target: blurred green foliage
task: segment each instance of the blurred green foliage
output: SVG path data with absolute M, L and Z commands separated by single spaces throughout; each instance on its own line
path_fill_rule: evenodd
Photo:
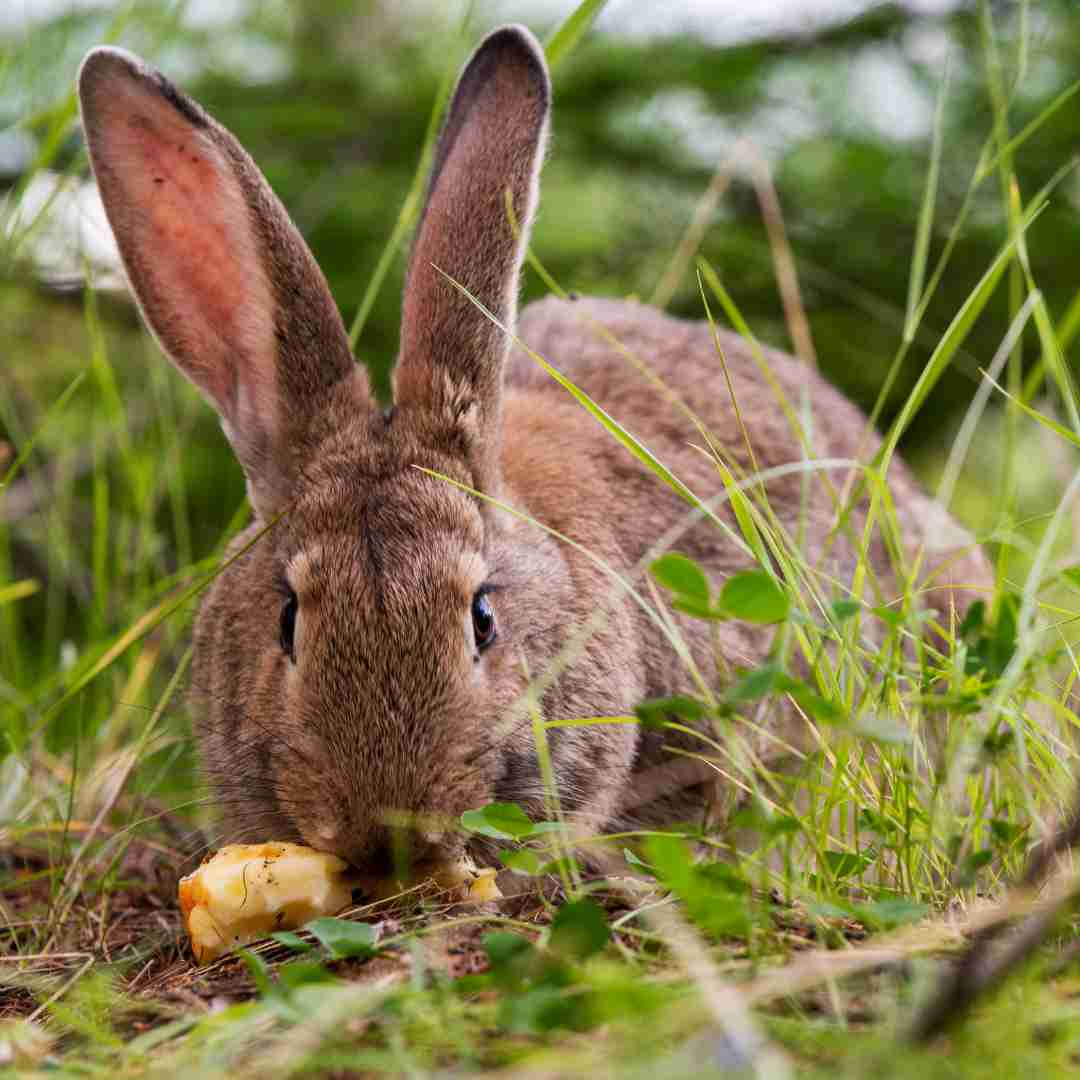
M 930 119 L 948 52 L 953 73 L 945 114 L 945 150 L 931 263 L 940 252 L 992 123 L 979 18 L 973 4 L 935 18 L 884 3 L 845 23 L 723 47 L 693 37 L 623 38 L 616 25 L 587 39 L 558 70 L 553 141 L 534 247 L 563 286 L 585 292 L 651 294 L 713 172 L 739 135 L 759 142 L 772 165 L 819 356 L 828 373 L 866 407 L 872 405 L 900 335 L 915 229 L 928 164 Z M 443 12 L 361 0 L 328 0 L 306 5 L 250 0 L 230 20 L 187 23 L 183 8 L 147 6 L 119 26 L 119 41 L 143 51 L 197 96 L 248 148 L 305 232 L 349 322 L 408 189 L 439 82 L 460 61 L 486 24 L 481 10 L 463 31 Z M 1066 0 L 1046 0 L 1021 19 L 1022 4 L 992 4 L 1013 133 L 1020 130 L 1080 73 L 1080 10 Z M 719 271 L 752 325 L 768 340 L 789 346 L 778 302 L 773 263 L 753 187 L 738 174 L 703 241 L 702 253 Z M 891 394 L 893 406 L 904 400 L 930 350 L 1001 244 L 1006 230 L 993 174 L 981 186 L 957 254 L 928 312 L 924 330 Z M 1070 176 L 1029 235 L 1033 272 L 1055 314 L 1064 312 L 1076 289 L 1072 253 L 1080 247 L 1080 184 Z M 115 16 L 105 7 L 78 12 L 33 29 L 35 56 L 48 47 L 63 65 L 48 64 L 49 88 L 36 84 L 42 101 L 62 95 L 82 47 L 109 33 Z M 966 360 L 941 386 L 916 431 L 925 435 L 965 399 L 1008 324 L 1004 289 L 971 340 Z M 1024 146 L 1015 163 L 1024 197 L 1041 187 L 1080 145 L 1080 112 L 1070 104 L 1058 111 Z M 379 373 L 385 372 L 396 347 L 401 255 L 368 323 L 359 353 Z M 692 272 L 686 273 L 670 305 L 679 312 L 700 317 L 701 306 Z M 23 95 L 6 100 L 0 83 L 0 127 L 26 120 Z M 1016 70 L 1016 36 L 1028 37 L 1026 71 Z M 525 284 L 526 299 L 546 290 L 532 275 Z M 52 114 L 44 107 L 30 130 L 43 131 Z
M 556 71 L 554 129 L 533 249 L 563 288 L 651 298 L 713 177 L 742 137 L 751 140 L 771 166 L 817 354 L 828 376 L 868 409 L 873 405 L 901 340 L 918 218 L 929 164 L 933 115 L 948 54 L 951 71 L 929 269 L 943 252 L 993 124 L 987 56 L 999 56 L 1011 135 L 1036 118 L 1080 74 L 1080 8 L 1066 0 L 1045 0 L 1037 5 L 1016 4 L 958 5 L 941 15 L 917 14 L 900 3 L 872 4 L 858 17 L 723 45 L 692 35 L 648 37 L 621 32 L 617 4 Z M 15 200 L 43 161 L 85 177 L 87 168 L 70 95 L 79 58 L 91 44 L 110 39 L 143 54 L 197 97 L 247 146 L 294 217 L 325 271 L 349 325 L 406 198 L 439 87 L 495 18 L 488 10 L 373 0 L 240 0 L 223 7 L 144 0 L 133 5 L 85 4 L 33 24 L 0 19 L 0 190 Z M 63 425 L 45 432 L 29 465 L 63 462 L 65 454 L 109 454 L 97 403 L 117 392 L 125 405 L 128 446 L 146 446 L 143 479 L 125 451 L 129 485 L 117 478 L 107 497 L 137 517 L 148 508 L 161 532 L 138 547 L 146 584 L 210 552 L 242 499 L 242 482 L 210 414 L 152 352 L 127 305 L 101 302 L 110 372 L 92 360 L 97 323 L 78 310 L 79 291 L 60 298 L 35 285 L 25 244 L 0 246 L 0 318 L 6 346 L 0 401 L 0 439 L 20 448 L 75 373 L 92 373 Z M 709 218 L 700 247 L 759 337 L 790 349 L 769 240 L 755 188 L 741 169 Z M 964 230 L 881 414 L 882 425 L 894 416 L 945 329 L 1008 236 L 999 176 L 992 169 L 969 202 Z M 933 475 L 983 368 L 998 348 L 1017 302 L 1002 286 L 906 436 L 903 451 Z M 1080 249 L 1080 180 L 1070 171 L 1026 237 L 1032 273 L 1059 321 L 1077 292 L 1074 253 Z M 1070 160 L 1080 142 L 1080 113 L 1073 98 L 1047 118 L 1014 156 L 1021 198 L 1028 199 Z M 64 581 L 51 596 L 49 642 L 57 642 L 89 552 L 41 555 L 48 524 L 28 517 L 15 526 L 16 569 Z M 384 394 L 396 346 L 405 250 L 400 250 L 367 321 L 357 347 Z M 994 486 L 1002 415 L 990 412 L 972 456 L 979 483 Z M 670 298 L 673 311 L 700 318 L 703 305 L 690 261 Z M 978 497 L 968 483 L 957 503 L 984 531 L 998 524 L 990 492 Z M 1055 498 L 1044 467 L 1018 477 L 1033 488 L 1025 512 L 1043 513 Z M 74 517 L 95 494 L 71 463 Z M 1025 365 L 1037 362 L 1037 341 L 1030 325 L 1023 340 Z M 526 300 L 547 291 L 531 270 L 522 285 Z M 40 627 L 42 612 L 36 600 L 19 608 Z

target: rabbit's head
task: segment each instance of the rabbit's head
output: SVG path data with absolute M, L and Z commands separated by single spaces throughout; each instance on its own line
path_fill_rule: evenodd
M 167 355 L 215 407 L 245 473 L 261 536 L 222 573 L 205 604 L 196 641 L 203 752 L 234 835 L 244 830 L 275 839 L 297 838 L 368 867 L 387 857 L 395 811 L 415 823 L 414 857 L 452 857 L 458 842 L 445 824 L 497 794 L 509 775 L 541 791 L 531 739 L 507 741 L 514 710 L 534 666 L 557 650 L 566 620 L 557 607 L 573 587 L 555 543 L 462 488 L 499 496 L 503 369 L 548 123 L 550 86 L 542 52 L 528 30 L 507 26 L 486 38 L 462 74 L 435 151 L 431 179 L 408 270 L 392 410 L 376 406 L 323 277 L 301 237 L 249 156 L 229 133 L 155 71 L 121 50 L 100 47 L 87 56 L 78 79 L 83 122 L 100 191 L 141 311 Z M 624 739 L 599 740 L 623 760 L 629 755 Z

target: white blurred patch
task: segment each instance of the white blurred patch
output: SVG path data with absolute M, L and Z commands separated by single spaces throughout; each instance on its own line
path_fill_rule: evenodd
M 103 7 L 101 0 L 0 0 L 0 31 L 11 30 L 24 30 L 35 22 L 42 22 L 71 12 L 99 10 Z M 212 26 L 222 25 L 236 20 L 249 9 L 248 0 L 188 0 L 184 14 L 189 25 Z
M 778 64 L 769 80 L 764 97 L 766 102 L 745 115 L 736 129 L 725 115 L 717 113 L 703 92 L 692 88 L 663 90 L 634 113 L 625 114 L 617 121 L 625 129 L 657 132 L 676 139 L 683 154 L 694 163 L 713 169 L 735 152 L 740 141 L 747 140 L 766 161 L 775 162 L 799 143 L 828 129 L 838 108 L 846 108 L 852 124 L 887 139 L 910 140 L 928 138 L 932 128 L 935 102 L 929 93 L 917 82 L 902 52 L 890 46 L 863 48 L 845 74 L 823 76 L 822 72 L 796 62 Z M 736 161 L 736 172 L 744 167 Z
M 37 151 L 37 144 L 34 138 L 27 132 L 15 127 L 10 127 L 0 131 L 0 174 L 15 176 L 30 167 Z
M 860 50 L 851 68 L 849 94 L 851 106 L 857 120 L 884 138 L 907 140 L 926 138 L 932 129 L 935 102 L 914 77 L 902 53 L 890 46 L 877 46 Z
M 936 553 L 974 547 L 975 542 L 970 532 L 960 525 L 949 511 L 938 500 L 927 497 L 924 503 L 924 517 L 916 525 L 922 529 L 925 547 L 928 552 Z
M 652 38 L 693 35 L 718 46 L 754 40 L 782 33 L 807 33 L 841 23 L 879 6 L 881 0 L 675 0 L 665 3 L 643 3 L 639 0 L 611 0 L 597 20 L 597 28 L 627 37 Z M 576 5 L 576 0 L 488 0 L 483 9 L 493 20 L 520 20 L 554 23 L 568 15 Z M 914 13 L 924 15 L 942 15 L 960 6 L 965 0 L 906 0 L 904 6 Z
M 913 25 L 904 33 L 903 42 L 906 53 L 912 61 L 942 70 L 951 46 L 950 34 L 943 26 L 931 23 Z
M 30 24 L 57 17 L 69 12 L 81 10 L 92 10 L 101 6 L 96 0 L 1 0 L 0 5 L 0 32 L 23 30 Z
M 127 291 L 118 250 L 96 187 L 93 183 L 77 181 L 53 171 L 43 171 L 32 178 L 19 201 L 13 204 L 11 194 L 0 206 L 0 227 L 8 243 L 13 245 L 15 257 L 29 260 L 42 280 L 56 284 L 82 284 L 90 272 L 97 288 Z
M 11 822 L 16 821 L 16 811 L 25 807 L 25 793 L 30 778 L 28 769 L 20 757 L 12 752 L 0 764 L 0 821 Z

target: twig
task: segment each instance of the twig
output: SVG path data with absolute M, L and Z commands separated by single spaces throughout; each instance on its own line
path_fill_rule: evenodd
M 720 977 L 707 951 L 676 909 L 676 907 L 653 908 L 647 915 L 698 988 L 718 1030 L 723 1035 L 725 1052 L 735 1070 L 748 1072 L 758 1077 L 784 1080 L 792 1075 L 791 1067 L 785 1055 L 765 1038 L 750 1012 L 750 1000 L 746 994 Z
M 740 988 L 723 979 L 704 944 L 673 904 L 647 904 L 637 907 L 636 913 L 649 923 L 672 952 L 698 989 L 723 1044 L 712 1052 L 714 1057 L 718 1048 L 725 1057 L 724 1068 L 734 1071 L 744 1071 L 763 1080 L 785 1080 L 793 1074 L 787 1056 L 765 1037 L 751 1013 L 751 998 Z M 598 852 L 597 859 L 613 891 L 622 893 L 632 906 L 636 906 L 640 898 L 629 883 L 614 871 L 614 859 Z
M 723 161 L 714 173 L 706 189 L 695 208 L 692 219 L 650 299 L 650 305 L 664 309 L 669 304 L 694 256 L 700 247 L 721 199 L 729 186 L 735 161 L 740 149 L 738 144 L 733 152 Z
M 983 994 L 999 984 L 1014 970 L 1025 961 L 1051 930 L 1060 915 L 1080 894 L 1080 872 L 1071 872 L 1058 879 L 1043 900 L 1020 924 L 1009 941 L 995 953 L 993 948 L 1008 927 L 1008 918 L 996 921 L 976 933 L 966 952 L 915 1016 L 909 1032 L 911 1041 L 925 1042 L 955 1024 Z M 1080 843 L 1080 793 L 1078 789 L 1070 819 L 1050 839 L 1033 851 L 1022 879 L 1011 900 L 1027 897 L 1031 898 L 1052 869 L 1055 858 Z
M 767 163 L 752 142 L 746 141 L 744 148 L 749 164 L 752 179 L 771 248 L 779 291 L 787 325 L 797 357 L 809 366 L 816 369 L 818 365 L 807 316 L 802 302 L 795 263 L 788 239 L 778 195 Z

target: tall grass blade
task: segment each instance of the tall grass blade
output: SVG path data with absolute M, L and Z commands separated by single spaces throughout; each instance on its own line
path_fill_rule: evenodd
M 349 331 L 350 346 L 354 351 L 393 261 L 419 212 L 442 117 L 453 86 L 461 50 L 460 39 L 471 16 L 472 6 L 471 2 L 463 17 L 459 34 L 459 44 L 451 61 L 447 66 L 431 109 L 420 155 L 406 196 L 389 237 L 380 254 Z
M 1074 446 L 1080 448 L 1080 435 L 1057 421 L 1033 408 L 1020 398 L 1012 394 L 991 377 L 989 373 L 984 371 L 983 375 L 1005 398 L 1018 407 L 1032 419 Z
M 0 587 L 0 607 L 34 595 L 40 590 L 40 582 L 34 579 L 26 579 L 4 586 Z
M 573 51 L 605 6 L 608 0 L 585 0 L 558 26 L 545 45 L 545 52 L 549 67 L 554 71 L 560 62 Z
M 912 341 L 918 324 L 916 314 L 924 283 L 939 180 L 943 142 L 945 107 L 949 90 L 951 66 L 947 56 L 935 116 L 930 160 L 916 233 L 915 244 L 910 272 L 907 304 L 904 326 L 904 341 Z
M 1063 91 L 1016 135 L 1006 140 L 996 153 L 980 162 L 975 174 L 973 182 L 978 185 L 997 168 L 1003 159 L 1011 158 L 1017 149 L 1041 128 L 1045 123 L 1080 91 L 1080 79 Z
M 8 488 L 31 453 L 44 432 L 57 418 L 86 377 L 86 372 L 79 372 L 47 411 L 41 422 L 30 437 L 24 444 L 0 479 L 0 502 L 4 492 Z
M 1045 203 L 1041 202 L 1026 211 L 1017 230 L 1001 250 L 960 309 L 937 346 L 892 426 L 876 459 L 886 465 L 894 455 L 901 436 L 919 410 L 962 344 L 996 288 L 1002 275 L 1009 265 L 1020 238 L 1045 207 Z

